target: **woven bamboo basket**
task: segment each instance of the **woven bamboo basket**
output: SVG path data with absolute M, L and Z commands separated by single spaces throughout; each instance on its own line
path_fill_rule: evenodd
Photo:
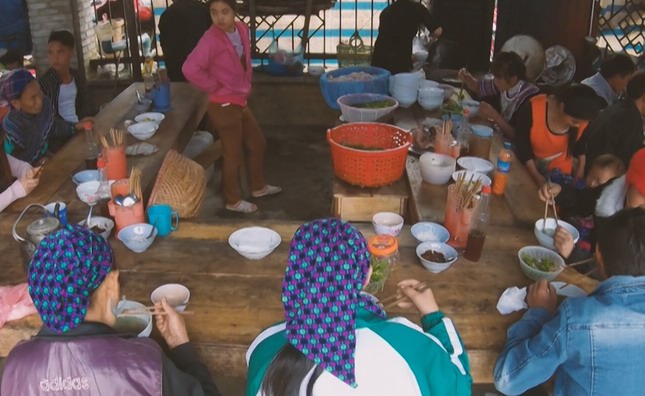
M 204 168 L 195 162 L 171 149 L 166 156 L 159 172 L 148 203 L 148 206 L 162 203 L 170 205 L 178 212 L 180 218 L 189 218 L 193 217 L 197 214 L 204 199 L 206 184 L 206 176 Z

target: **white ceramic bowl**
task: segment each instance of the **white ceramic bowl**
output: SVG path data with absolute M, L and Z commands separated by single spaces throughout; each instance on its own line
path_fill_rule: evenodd
M 433 100 L 419 99 L 418 101 L 421 107 L 425 110 L 429 111 L 433 111 L 437 109 L 442 105 L 443 99 L 441 98 L 438 100 Z
M 419 88 L 418 93 L 418 98 L 434 99 L 438 99 L 443 100 L 443 95 L 444 91 L 442 89 L 435 87 L 428 87 L 424 88 Z
M 435 185 L 442 185 L 446 183 L 450 180 L 451 176 L 455 170 L 456 164 L 455 159 L 447 155 L 435 153 L 423 153 L 419 160 L 419 166 L 422 178 L 426 182 Z
M 472 118 L 476 116 L 478 114 L 480 106 L 480 102 L 473 100 L 465 100 L 461 102 L 464 112 L 464 113 L 468 118 Z
M 109 218 L 98 216 L 92 216 L 90 219 L 90 229 L 96 226 L 104 230 L 103 232 L 99 233 L 104 239 L 108 239 L 113 229 L 115 224 L 113 220 Z M 80 225 L 85 227 L 85 219 L 77 223 Z
M 472 171 L 483 174 L 489 175 L 494 169 L 494 165 L 489 161 L 476 157 L 462 157 L 457 160 L 457 164 L 462 168 L 466 170 Z
M 151 333 L 153 325 L 152 324 L 152 315 L 149 313 L 142 313 L 140 314 L 123 316 L 117 315 L 117 319 L 114 328 L 117 333 L 126 334 L 131 334 L 136 332 L 137 330 L 142 329 L 137 335 L 140 337 L 148 337 Z M 137 310 L 146 311 L 146 307 L 142 304 L 138 302 L 129 300 L 119 302 L 117 309 L 120 310 Z
M 404 224 L 404 220 L 402 216 L 392 212 L 379 212 L 374 215 L 372 219 L 372 223 L 376 234 L 384 234 L 391 235 L 396 237 L 400 232 Z
M 153 304 L 160 302 L 165 297 L 169 305 L 173 306 L 178 311 L 184 311 L 190 299 L 190 291 L 186 286 L 175 283 L 168 284 L 165 284 L 156 288 L 151 294 L 150 298 Z
M 313 65 L 308 67 L 308 73 L 312 76 L 317 77 L 321 75 L 325 72 L 325 68 L 322 66 Z
M 447 244 L 439 242 L 424 242 L 417 246 L 416 253 L 422 265 L 429 271 L 433 273 L 439 273 L 449 268 L 458 258 L 458 254 L 456 250 Z M 432 250 L 443 254 L 449 261 L 445 263 L 439 263 L 424 259 L 421 255 L 429 250 Z
M 155 122 L 141 122 L 133 124 L 128 127 L 128 132 L 136 138 L 140 140 L 146 140 L 150 138 L 155 134 L 160 125 Z
M 72 178 L 73 181 L 77 186 L 83 183 L 93 181 L 98 181 L 99 177 L 98 170 L 82 170 L 84 171 L 77 172 Z
M 233 232 L 230 236 L 228 241 L 231 247 L 237 251 L 241 255 L 248 259 L 257 260 L 262 259 L 270 254 L 281 242 L 281 238 L 278 233 L 271 229 L 263 227 L 246 227 Z
M 521 269 L 524 274 L 531 279 L 536 280 L 546 279 L 547 280 L 552 280 L 560 274 L 564 268 L 565 264 L 564 260 L 560 255 L 553 251 L 540 246 L 527 246 L 522 248 L 518 252 L 518 257 Z M 551 272 L 542 271 L 527 264 L 523 258 L 527 255 L 539 259 L 550 259 L 554 261 L 556 265 L 556 270 Z
M 77 186 L 76 191 L 77 195 L 81 201 L 87 204 L 95 204 L 99 199 L 99 195 L 96 193 L 100 185 L 100 181 L 89 181 L 81 184 Z
M 414 224 L 411 228 L 411 233 L 420 243 L 429 242 L 435 242 L 446 243 L 450 238 L 450 233 L 446 228 L 439 224 L 431 222 L 421 222 Z
M 146 112 L 148 113 L 143 113 L 135 117 L 134 119 L 137 123 L 152 122 L 159 124 L 165 119 L 165 115 L 163 113 L 155 112 Z
M 552 218 L 546 218 L 546 226 L 544 223 L 544 219 L 537 220 L 534 227 L 534 234 L 540 245 L 548 249 L 555 250 L 552 236 L 558 226 L 562 227 L 568 231 L 573 237 L 576 244 L 579 239 L 580 235 L 577 229 L 572 225 L 561 220 L 557 221 Z
M 125 227 L 119 231 L 117 238 L 123 242 L 125 246 L 134 252 L 141 253 L 147 250 L 153 242 L 158 232 L 154 226 L 146 223 L 137 223 Z M 154 232 L 150 238 L 147 238 L 153 228 L 154 228 Z
M 419 88 L 420 90 L 428 88 L 437 88 L 439 87 L 439 83 L 435 81 L 431 80 L 421 80 L 419 84 Z
M 483 186 L 491 186 L 492 180 L 487 176 L 483 174 L 476 172 L 464 170 L 460 170 L 453 173 L 452 178 L 455 182 L 463 174 L 465 174 L 465 180 L 468 181 L 476 182 L 477 180 L 481 180 Z

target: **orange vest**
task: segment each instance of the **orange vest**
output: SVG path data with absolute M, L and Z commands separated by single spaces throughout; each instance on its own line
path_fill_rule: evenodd
M 551 132 L 547 125 L 547 95 L 543 94 L 534 97 L 530 99 L 532 111 L 532 124 L 530 132 L 530 140 L 532 149 L 538 169 L 541 170 L 545 169 L 549 171 L 559 168 L 562 173 L 569 175 L 572 173 L 573 161 L 573 157 L 567 155 L 568 134 L 558 135 Z M 582 137 L 583 133 L 587 126 L 588 122 L 583 122 L 578 128 L 576 142 Z

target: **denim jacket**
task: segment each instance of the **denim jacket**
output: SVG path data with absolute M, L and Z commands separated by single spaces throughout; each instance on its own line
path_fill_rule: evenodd
M 641 365 L 645 359 L 645 277 L 615 276 L 600 284 L 596 290 L 587 297 L 569 298 L 560 305 L 554 316 L 544 309 L 538 308 L 529 309 L 520 320 L 509 328 L 506 345 L 496 363 L 494 374 L 495 386 L 499 391 L 509 395 L 517 395 L 546 381 L 555 373 L 554 395 L 578 396 L 607 395 L 637 395 L 645 393 L 645 375 Z

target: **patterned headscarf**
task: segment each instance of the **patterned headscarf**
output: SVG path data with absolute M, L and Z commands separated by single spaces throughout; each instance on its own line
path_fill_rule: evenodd
M 282 299 L 286 320 L 286 337 L 291 344 L 311 360 L 347 384 L 356 387 L 355 377 L 356 311 L 361 306 L 384 318 L 385 314 L 370 295 L 360 293 L 369 271 L 370 257 L 365 239 L 354 226 L 336 219 L 322 219 L 305 224 L 298 229 L 291 242 L 287 269 L 282 285 Z
M 28 84 L 35 79 L 31 73 L 25 69 L 18 69 L 11 71 L 5 78 L 4 75 L 0 83 L 0 97 L 11 104 L 11 100 L 19 99 Z
M 113 267 L 113 256 L 111 247 L 106 240 L 92 231 L 78 225 L 68 224 L 66 227 L 44 238 L 38 247 L 29 265 L 28 278 L 29 292 L 45 326 L 60 335 L 76 327 L 84 320 L 92 292 L 99 287 Z

